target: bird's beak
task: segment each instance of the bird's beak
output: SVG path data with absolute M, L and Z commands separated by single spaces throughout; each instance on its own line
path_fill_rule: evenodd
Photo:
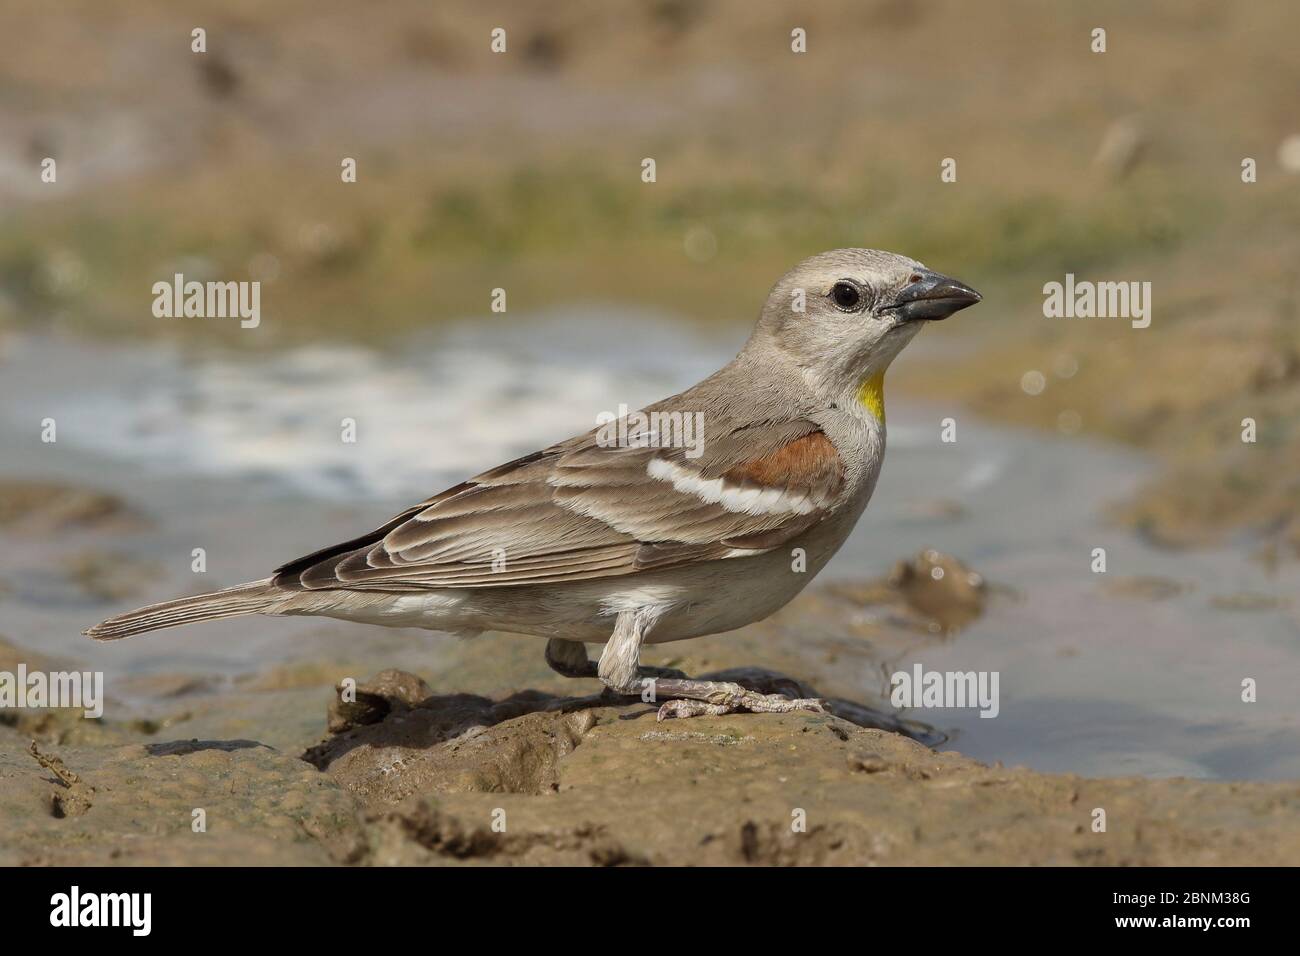
M 941 320 L 958 311 L 981 301 L 982 296 L 974 289 L 955 279 L 926 270 L 915 273 L 921 278 L 904 287 L 892 304 L 882 311 L 895 311 L 902 321 L 921 320 Z

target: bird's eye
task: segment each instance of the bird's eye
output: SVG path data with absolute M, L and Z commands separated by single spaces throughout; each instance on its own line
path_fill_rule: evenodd
M 838 308 L 845 310 L 854 310 L 859 306 L 862 296 L 860 290 L 852 283 L 845 281 L 839 281 L 832 287 L 831 296 Z

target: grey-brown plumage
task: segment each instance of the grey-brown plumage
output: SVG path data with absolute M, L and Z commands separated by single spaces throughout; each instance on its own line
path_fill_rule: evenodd
M 369 534 L 286 563 L 264 581 L 131 611 L 88 629 L 89 636 L 106 641 L 161 628 L 246 614 L 315 614 L 397 626 L 419 626 L 467 634 L 490 628 L 548 636 L 548 660 L 564 673 L 598 676 L 617 693 L 643 693 L 642 679 L 666 702 L 660 717 L 722 712 L 729 709 L 778 710 L 817 705 L 649 672 L 639 666 L 640 645 L 728 630 L 761 618 L 787 602 L 817 573 L 847 536 L 873 490 L 884 451 L 883 407 L 879 393 L 884 370 L 922 325 L 980 300 L 976 292 L 905 257 L 869 250 L 839 250 L 806 260 L 776 283 L 749 342 L 733 361 L 698 385 L 644 409 L 645 421 L 698 414 L 703 433 L 691 447 L 666 447 L 650 425 L 631 426 L 616 444 L 599 428 L 478 475 L 414 506 Z M 605 642 L 599 669 L 589 666 L 580 642 Z M 790 559 L 801 548 L 806 566 Z
M 87 635 L 101 641 L 114 640 L 145 632 L 205 621 L 229 618 L 260 612 L 266 607 L 274 590 L 268 581 L 253 582 L 222 590 L 158 603 L 113 617 L 85 631 Z

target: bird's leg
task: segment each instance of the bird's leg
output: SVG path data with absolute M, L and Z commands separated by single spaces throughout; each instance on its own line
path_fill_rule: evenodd
M 563 676 L 573 678 L 594 678 L 598 676 L 595 663 L 588 658 L 585 646 L 582 642 L 551 638 L 546 644 L 545 659 L 550 668 Z
M 645 632 L 653 619 L 642 609 L 620 611 L 613 632 L 604 647 L 598 665 L 598 677 L 607 688 L 617 694 L 632 696 L 642 696 L 643 682 L 654 680 L 640 675 L 639 654 Z
M 762 694 L 730 682 L 691 680 L 684 675 L 663 677 L 652 676 L 639 666 L 639 652 L 646 631 L 653 620 L 643 609 L 620 612 L 612 635 L 606 644 L 597 669 L 599 677 L 606 687 L 618 694 L 637 696 L 649 704 L 664 700 L 656 718 L 661 721 L 670 717 L 715 716 L 741 710 L 756 712 L 785 712 L 805 710 L 820 713 L 827 713 L 824 703 L 816 698 L 792 699 L 780 694 Z
M 588 658 L 585 646 L 582 642 L 555 638 L 550 638 L 547 643 L 545 657 L 547 664 L 555 671 L 563 676 L 571 678 L 598 678 L 597 665 Z M 642 665 L 638 668 L 638 676 L 643 677 L 686 678 L 685 674 L 677 669 Z

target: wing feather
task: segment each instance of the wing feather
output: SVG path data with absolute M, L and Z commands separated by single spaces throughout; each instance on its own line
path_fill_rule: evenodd
M 746 423 L 710 440 L 696 459 L 680 449 L 605 447 L 593 432 L 494 468 L 415 505 L 372 533 L 287 563 L 276 571 L 275 583 L 286 588 L 403 591 L 536 585 L 628 574 L 776 549 L 824 519 L 838 505 L 845 478 L 844 464 L 833 444 L 814 422 L 799 420 Z

